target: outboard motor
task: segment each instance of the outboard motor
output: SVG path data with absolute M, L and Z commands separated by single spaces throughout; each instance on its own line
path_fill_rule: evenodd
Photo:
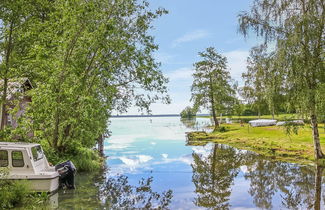
M 65 186 L 69 189 L 75 189 L 74 178 L 76 172 L 76 168 L 73 163 L 70 160 L 59 164 L 55 166 L 55 169 L 60 175 L 59 179 L 61 188 L 62 187 Z

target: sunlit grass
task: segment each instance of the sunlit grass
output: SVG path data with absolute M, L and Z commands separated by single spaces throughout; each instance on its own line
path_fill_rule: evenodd
M 314 161 L 314 151 L 311 128 L 308 124 L 298 130 L 298 135 L 293 134 L 289 135 L 286 134 L 284 127 L 280 126 L 256 127 L 252 127 L 245 123 L 243 127 L 238 123 L 236 124 L 221 124 L 226 127 L 227 131 L 222 133 L 218 132 L 211 133 L 207 135 L 200 133 L 195 134 L 192 136 L 192 140 L 201 139 L 197 141 L 209 141 L 226 144 L 242 149 L 250 150 L 268 156 L 270 156 L 276 159 L 284 159 L 291 162 L 295 162 L 306 163 Z M 325 153 L 325 134 L 324 125 L 320 123 L 319 129 L 322 148 Z
M 278 120 L 295 119 L 299 119 L 302 117 L 296 114 L 279 114 L 274 116 L 274 119 Z M 259 117 L 254 115 L 252 116 L 243 116 L 234 115 L 230 116 L 222 116 L 222 119 L 228 118 L 233 119 L 258 119 Z M 272 115 L 262 115 L 261 114 L 260 119 L 272 119 Z M 197 116 L 197 118 L 211 118 L 211 116 Z M 220 116 L 218 116 L 218 119 L 220 119 Z

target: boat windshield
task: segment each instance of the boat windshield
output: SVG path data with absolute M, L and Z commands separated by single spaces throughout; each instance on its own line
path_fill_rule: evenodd
M 31 149 L 34 161 L 37 161 L 43 159 L 43 152 L 41 146 L 37 145 L 39 146 L 32 147 L 32 149 Z

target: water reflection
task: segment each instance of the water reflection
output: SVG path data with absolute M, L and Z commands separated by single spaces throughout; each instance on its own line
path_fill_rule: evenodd
M 179 118 L 155 118 L 151 121 L 147 118 L 120 118 L 112 119 L 112 136 L 105 141 L 105 154 L 109 157 L 106 161 L 109 171 L 98 175 L 86 174 L 78 174 L 76 178 L 77 190 L 73 191 L 59 192 L 59 209 L 150 209 L 155 208 L 186 209 L 316 209 L 325 209 L 324 176 L 324 171 L 321 167 L 305 166 L 269 160 L 254 153 L 235 149 L 231 147 L 199 141 L 192 144 L 186 144 L 185 133 L 195 129 L 196 124 L 200 125 L 198 131 L 203 129 L 210 119 L 200 118 L 195 119 L 199 123 L 187 122 L 181 122 Z
M 320 200 L 315 197 L 315 190 L 321 191 L 321 184 L 315 185 L 315 174 L 312 167 L 304 166 L 299 166 L 292 164 L 270 161 L 264 160 L 257 156 L 256 160 L 249 165 L 249 171 L 245 176 L 246 179 L 250 181 L 250 188 L 249 193 L 253 198 L 253 202 L 257 207 L 265 209 L 272 209 L 273 207 L 272 203 L 274 197 L 277 192 L 280 193 L 281 199 L 281 203 L 285 208 L 292 209 L 311 208 L 320 209 L 316 207 L 319 206 Z
M 169 190 L 160 194 L 152 190 L 151 185 L 154 177 L 144 178 L 139 181 L 139 186 L 133 186 L 129 184 L 127 176 L 122 175 L 115 178 L 113 177 L 108 179 L 104 186 L 100 190 L 101 197 L 104 201 L 104 206 L 110 209 L 167 209 L 170 203 L 173 196 L 172 190 Z
M 145 178 L 147 179 L 141 178 L 137 186 L 129 184 L 128 177 L 124 175 L 122 175 L 115 177 L 105 178 L 96 174 L 79 174 L 77 182 L 80 183 L 76 190 L 61 191 L 59 195 L 59 203 L 60 209 L 134 209 L 167 209 L 171 201 L 173 194 L 171 190 L 169 190 L 159 193 L 152 190 L 153 177 Z
M 315 185 L 315 198 L 314 207 L 316 210 L 320 210 L 321 208 L 321 202 L 322 180 L 322 176 L 324 169 L 324 167 L 318 166 L 316 166 L 316 170 Z M 324 202 L 323 206 L 325 206 L 325 199 Z
M 255 206 L 261 209 L 287 208 L 288 209 L 321 209 L 325 205 L 321 203 L 322 187 L 323 184 L 322 177 L 324 169 L 319 166 L 314 168 L 309 166 L 299 166 L 295 164 L 286 163 L 267 160 L 264 158 L 251 152 L 238 150 L 228 146 L 216 144 L 205 148 L 206 150 L 198 150 L 193 152 L 193 164 L 192 162 L 193 175 L 192 180 L 195 186 L 195 191 L 197 196 L 194 200 L 195 206 L 213 209 L 227 209 L 231 208 L 231 204 L 230 199 L 235 178 L 238 178 L 240 170 L 245 179 L 249 184 L 248 192 Z
M 206 119 L 202 118 L 199 120 L 195 118 L 180 118 L 181 123 L 188 129 L 195 130 L 211 131 L 212 130 L 207 127 L 212 124 L 210 119 Z
M 202 153 L 193 153 L 193 162 L 192 166 L 193 170 L 193 175 L 192 180 L 195 186 L 197 196 L 194 201 L 195 205 L 202 207 L 216 209 L 229 209 L 229 197 L 231 193 L 231 186 L 233 182 L 239 171 L 240 164 L 241 160 L 241 156 L 236 154 L 235 149 L 231 148 L 221 145 L 215 144 L 210 154 Z
M 186 128 L 193 129 L 199 128 L 198 127 L 198 121 L 197 123 L 196 118 L 180 118 L 180 120 Z

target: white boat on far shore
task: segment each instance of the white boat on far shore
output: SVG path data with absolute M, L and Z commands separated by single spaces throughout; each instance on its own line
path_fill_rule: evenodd
M 253 120 L 249 121 L 249 124 L 253 127 L 259 127 L 268 126 L 272 126 L 276 125 L 277 121 L 278 120 L 263 119 L 259 119 L 257 120 Z

